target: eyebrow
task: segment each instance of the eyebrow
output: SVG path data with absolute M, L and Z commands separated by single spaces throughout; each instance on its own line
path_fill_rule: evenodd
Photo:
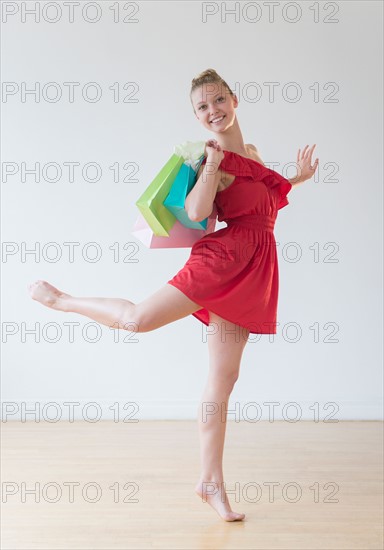
M 200 105 L 201 103 L 205 103 L 205 101 L 200 101 L 202 102 L 198 102 L 197 105 Z M 219 95 L 223 95 L 219 92 L 215 95 L 215 97 Z

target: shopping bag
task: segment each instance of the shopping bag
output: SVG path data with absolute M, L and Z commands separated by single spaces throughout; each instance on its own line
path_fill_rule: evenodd
M 208 218 L 207 229 L 194 229 L 186 227 L 180 223 L 177 219 L 169 232 L 169 236 L 156 236 L 144 218 L 140 212 L 131 234 L 149 248 L 186 248 L 190 247 L 199 239 L 206 235 L 215 231 L 217 216 L 217 209 L 214 203 L 212 212 Z
M 204 156 L 205 146 L 205 141 L 198 141 L 194 142 L 190 141 L 185 141 L 173 147 L 174 149 L 173 153 L 184 158 L 184 161 L 191 166 L 196 172 L 197 168 L 196 165 L 201 163 L 200 156 Z
M 170 191 L 164 202 L 164 204 L 184 226 L 197 229 L 207 229 L 208 218 L 198 222 L 190 220 L 185 208 L 186 197 L 192 189 L 197 180 L 197 172 L 204 158 L 205 146 L 205 141 L 192 142 L 186 141 L 174 147 L 174 154 L 184 157 L 184 163 L 173 183 Z
M 144 218 L 156 236 L 169 236 L 169 232 L 177 219 L 174 215 L 163 203 L 169 192 L 174 181 L 184 161 L 184 158 L 173 153 L 171 156 L 144 192 L 135 203 Z
M 164 202 L 164 206 L 186 227 L 197 229 L 207 229 L 208 217 L 198 222 L 190 219 L 185 209 L 185 202 L 187 196 L 194 186 L 197 180 L 197 174 L 198 168 L 204 158 L 203 154 L 199 160 L 199 164 L 196 168 L 196 170 L 190 165 L 184 162 L 179 171 L 172 185 L 171 189 Z

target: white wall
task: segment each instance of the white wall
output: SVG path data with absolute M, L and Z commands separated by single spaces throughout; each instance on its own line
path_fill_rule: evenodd
M 112 417 L 112 404 L 137 403 L 135 418 L 194 418 L 208 371 L 206 328 L 193 315 L 154 331 L 136 335 L 99 326 L 100 339 L 91 344 L 80 333 L 91 320 L 76 314 L 55 312 L 30 299 L 26 284 L 40 278 L 75 296 L 125 297 L 137 303 L 156 291 L 184 265 L 190 249 L 148 250 L 129 234 L 138 214 L 135 202 L 180 141 L 212 138 L 195 120 L 188 96 L 192 77 L 208 67 L 216 68 L 241 99 L 237 113 L 245 142 L 257 145 L 265 162 L 278 161 L 276 169 L 288 178 L 294 174 L 286 165 L 296 160 L 297 149 L 316 143 L 315 155 L 321 159 L 317 176 L 290 193 L 290 205 L 280 211 L 274 235 L 279 243 L 280 292 L 277 336 L 251 336 L 244 352 L 241 374 L 231 398 L 232 408 L 256 401 L 261 407 L 263 420 L 269 417 L 266 402 L 278 402 L 274 418 L 281 418 L 284 405 L 297 402 L 303 418 L 313 419 L 314 404 L 318 402 L 320 421 L 336 407 L 333 418 L 381 419 L 382 343 L 382 107 L 382 3 L 346 1 L 321 6 L 317 23 L 309 2 L 296 2 L 302 11 L 295 23 L 293 6 L 283 14 L 284 1 L 278 7 L 271 23 L 264 2 L 249 3 L 248 22 L 243 2 L 238 3 L 239 19 L 220 13 L 221 3 L 177 2 L 137 2 L 136 24 L 121 22 L 131 12 L 121 10 L 119 22 L 113 23 L 112 2 L 99 2 L 100 20 L 94 23 L 86 22 L 77 7 L 73 24 L 68 22 L 68 10 L 61 2 L 62 16 L 53 24 L 54 6 L 44 13 L 44 3 L 36 2 L 41 22 L 28 15 L 23 23 L 22 4 L 30 9 L 35 3 L 2 3 L 3 15 L 15 5 L 20 9 L 3 22 L 2 84 L 15 83 L 14 94 L 2 96 L 3 133 L 2 239 L 8 253 L 2 256 L 2 320 L 3 336 L 2 399 L 14 420 L 21 419 L 21 406 L 57 402 L 66 417 L 64 402 L 99 403 L 103 419 Z M 23 182 L 19 173 L 23 162 L 29 169 L 36 164 L 58 163 L 64 171 L 59 182 L 36 181 L 29 174 Z M 98 163 L 103 175 L 95 184 L 84 180 L 79 169 L 71 184 L 63 162 Z M 42 88 L 53 81 L 64 96 L 56 102 L 48 102 L 42 92 L 22 98 L 21 83 L 31 90 L 37 81 Z M 43 246 L 54 241 L 63 258 L 51 263 L 42 254 L 22 256 L 21 247 Z M 97 242 L 103 254 L 100 262 L 85 262 L 80 252 L 88 242 Z M 100 101 L 86 102 L 80 92 L 88 82 L 97 82 L 103 94 Z M 123 182 L 126 162 L 138 163 L 137 183 Z M 124 262 L 124 244 L 135 242 L 134 263 Z M 78 82 L 73 103 L 69 101 L 65 82 Z M 4 163 L 15 163 L 17 173 L 4 178 Z M 288 101 L 295 87 L 283 88 L 293 82 L 302 95 L 297 102 Z M 78 242 L 73 263 L 68 260 L 68 242 Z M 120 101 L 114 102 L 110 86 L 120 85 Z M 110 166 L 120 165 L 120 181 L 114 182 Z M 111 245 L 118 243 L 121 258 L 114 263 Z M 274 99 L 269 98 L 267 81 L 277 83 Z M 126 82 L 136 83 L 133 95 L 122 89 Z M 70 342 L 68 324 L 76 323 L 74 342 Z M 295 252 L 292 242 L 302 253 L 299 261 L 289 261 Z M 295 342 L 295 333 L 290 323 L 298 324 L 302 336 Z M 254 103 L 255 84 L 263 91 L 260 100 Z M 262 11 L 259 22 L 249 22 L 256 14 L 254 4 Z M 203 10 L 219 10 L 203 22 Z M 36 327 L 40 340 L 24 331 Z M 88 338 L 95 338 L 96 328 L 89 329 Z M 122 102 L 126 94 L 138 102 Z M 55 326 L 62 334 L 55 343 Z M 51 407 L 45 417 L 55 416 Z M 91 5 L 87 16 L 95 17 Z M 82 418 L 80 406 L 75 416 Z

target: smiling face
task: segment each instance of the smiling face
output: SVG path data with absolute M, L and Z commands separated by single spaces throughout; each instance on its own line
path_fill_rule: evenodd
M 211 83 L 207 84 L 203 84 L 192 92 L 191 99 L 196 117 L 201 123 L 205 127 L 209 130 L 215 132 L 222 132 L 227 128 L 233 124 L 236 116 L 235 110 L 238 105 L 238 101 L 236 95 L 232 96 L 226 86 L 219 83 Z

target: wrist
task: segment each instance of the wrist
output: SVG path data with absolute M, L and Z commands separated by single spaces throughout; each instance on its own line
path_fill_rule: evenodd
M 293 178 L 289 178 L 288 181 L 291 183 L 292 187 L 301 183 L 303 183 L 304 180 L 298 176 L 297 176 Z
M 213 166 L 217 168 L 218 168 L 221 162 L 222 158 L 223 157 L 217 156 L 216 156 L 213 154 L 207 157 L 206 163 L 210 163 L 212 167 Z

